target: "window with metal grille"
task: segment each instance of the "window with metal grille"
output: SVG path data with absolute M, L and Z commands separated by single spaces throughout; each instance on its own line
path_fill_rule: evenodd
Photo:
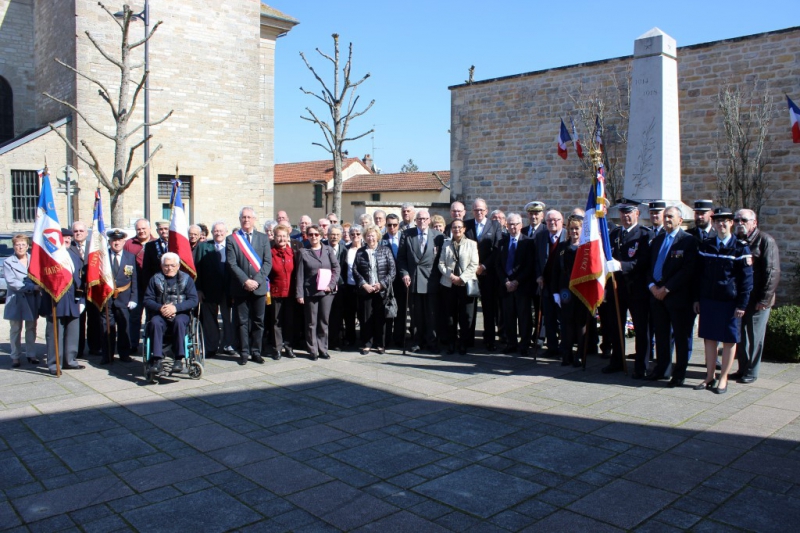
M 379 193 L 372 193 L 371 196 L 371 200 L 374 201 L 380 201 L 381 199 L 381 194 Z
M 313 208 L 323 208 L 323 184 L 314 184 L 313 195 Z
M 170 199 L 172 188 L 172 181 L 175 176 L 159 174 L 158 177 L 158 197 L 163 198 Z M 180 175 L 179 179 L 181 182 L 181 198 L 184 203 L 191 199 L 192 191 L 192 176 L 184 175 Z
M 12 184 L 11 190 L 13 222 L 35 222 L 39 193 L 40 195 L 40 185 L 37 172 L 32 170 L 11 170 Z

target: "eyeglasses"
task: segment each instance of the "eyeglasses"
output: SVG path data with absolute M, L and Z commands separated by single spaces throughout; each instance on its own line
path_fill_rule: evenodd
M 397 227 L 400 225 L 397 223 L 387 223 L 386 226 L 389 227 Z
M 745 218 L 734 218 L 734 222 L 737 223 L 747 223 L 751 221 L 751 219 Z
M 416 220 L 419 221 L 429 220 L 429 217 L 416 217 Z
M 307 233 L 307 236 L 310 237 L 320 237 L 320 234 L 318 233 Z
M 167 268 L 178 268 L 179 265 L 175 264 L 169 264 L 165 263 L 163 266 Z

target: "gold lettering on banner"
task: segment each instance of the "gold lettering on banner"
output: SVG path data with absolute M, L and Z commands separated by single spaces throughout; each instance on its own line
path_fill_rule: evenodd
M 48 275 L 54 275 L 58 273 L 62 270 L 63 267 L 59 264 L 60 265 L 49 266 L 51 267 L 45 267 L 45 274 Z

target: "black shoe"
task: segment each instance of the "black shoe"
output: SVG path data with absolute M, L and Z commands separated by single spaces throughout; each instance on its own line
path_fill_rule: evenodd
M 292 348 L 288 346 L 284 348 L 284 356 L 288 358 L 292 359 L 296 358 Z
M 313 361 L 317 361 L 319 357 L 318 354 L 314 353 L 312 354 L 310 354 L 310 359 Z
M 107 357 L 103 357 L 100 362 L 99 364 L 102 365 L 106 365 L 113 364 L 113 359 Z
M 281 353 L 278 349 L 272 356 L 273 360 L 277 361 L 281 359 Z
M 677 379 L 674 377 L 668 382 L 668 387 L 672 388 L 679 387 L 683 386 L 684 382 L 684 379 Z
M 645 380 L 650 381 L 660 381 L 658 380 L 666 379 L 666 376 L 654 373 L 647 376 L 646 375 Z
M 453 355 L 456 351 L 455 346 L 453 345 L 448 345 L 448 346 L 445 351 L 446 354 L 449 355 Z
M 380 355 L 384 354 L 385 352 L 385 348 L 381 347 L 379 347 L 376 349 L 376 353 Z M 329 356 L 327 353 L 324 355 L 328 355 L 328 357 L 322 357 L 325 358 L 329 358 Z
M 184 368 L 182 359 L 178 359 L 174 361 L 172 368 L 172 373 L 174 373 L 178 374 L 183 372 Z
M 205 354 L 205 358 L 207 358 L 207 359 L 216 357 L 217 353 L 217 351 L 215 350 L 213 351 L 207 351 Z
M 420 346 L 416 345 L 412 345 L 408 350 L 409 352 L 414 353 L 418 353 L 421 351 Z
M 725 394 L 727 391 L 727 383 L 725 388 L 716 387 L 711 390 L 716 394 Z
M 14 360 L 12 363 L 12 368 L 20 368 L 21 364 L 19 360 Z
M 728 379 L 739 380 L 743 378 L 743 375 L 741 371 L 739 371 L 732 373 L 728 374 Z
M 28 363 L 34 365 L 38 365 L 40 362 L 38 358 L 34 357 L 27 357 L 27 359 Z
M 326 352 L 321 352 L 318 356 L 322 359 L 326 359 L 326 360 L 330 359 L 330 355 Z
M 634 372 L 631 377 L 632 377 L 632 379 L 640 380 L 645 379 L 645 374 L 640 372 Z
M 251 357 L 254 362 L 258 364 L 264 364 L 264 360 L 262 356 L 259 354 L 252 354 L 252 356 Z
M 503 354 L 512 354 L 518 351 L 518 346 L 514 345 L 515 346 L 510 345 L 505 347 L 502 351 Z
M 529 352 L 527 348 L 521 348 L 518 353 L 519 356 L 522 357 L 527 357 L 529 354 Z
M 463 346 L 459 348 L 458 351 L 460 355 L 467 355 L 468 351 L 466 347 Z
M 485 349 L 490 352 L 493 352 L 497 350 L 497 346 L 495 344 L 491 343 L 485 345 Z
M 119 355 L 121 356 L 119 358 L 121 362 L 126 363 L 132 362 L 134 360 L 128 355 Z
M 738 380 L 739 383 L 746 384 L 750 384 L 756 381 L 757 379 L 756 377 L 752 376 L 744 376 L 739 379 Z
M 572 366 L 577 368 L 582 366 L 582 363 L 580 359 L 576 359 L 572 361 Z
M 54 369 L 50 369 L 49 372 L 49 374 L 54 376 L 58 376 L 58 374 L 56 370 Z
M 603 359 L 610 359 L 611 356 L 610 351 L 607 350 L 603 350 L 600 357 Z
M 570 362 L 566 360 L 562 360 L 560 364 L 560 366 L 569 366 L 570 364 Z
M 240 353 L 238 365 L 243 366 L 247 364 L 249 356 L 247 355 L 249 354 L 241 354 Z
M 601 372 L 605 374 L 609 374 L 613 373 L 620 372 L 623 370 L 621 366 L 612 365 L 608 365 L 608 366 L 601 368 Z
M 360 350 L 360 355 L 368 355 L 370 352 L 370 348 L 368 347 L 362 347 Z
M 157 358 L 159 359 L 155 359 L 155 363 L 151 366 L 151 371 L 153 375 L 158 376 L 163 375 L 163 371 L 162 358 Z

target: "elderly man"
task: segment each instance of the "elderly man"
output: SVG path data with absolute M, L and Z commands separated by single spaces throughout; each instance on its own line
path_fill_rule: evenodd
M 780 261 L 778 248 L 774 238 L 759 229 L 755 212 L 748 209 L 741 209 L 736 212 L 734 220 L 737 239 L 746 241 L 752 255 L 753 287 L 742 321 L 742 329 L 741 340 L 736 347 L 736 355 L 738 363 L 738 371 L 729 376 L 745 384 L 754 383 L 758 377 L 763 347 L 764 337 L 771 309 L 775 302 L 775 295 L 780 279 Z
M 503 353 L 527 356 L 531 338 L 531 289 L 533 268 L 531 264 L 532 258 L 530 244 L 534 242 L 522 234 L 522 220 L 520 214 L 512 213 L 507 217 L 508 233 L 502 237 L 493 256 L 494 270 L 500 283 L 500 291 L 505 329 L 506 345 Z
M 393 319 L 386 319 L 385 341 L 387 346 L 393 341 L 397 346 L 402 346 L 405 339 L 407 311 L 407 294 L 405 284 L 400 276 L 395 276 L 393 283 L 393 292 L 398 307 L 397 316 Z M 395 261 L 396 272 L 397 270 L 397 259 L 399 250 L 400 242 L 402 236 L 399 229 L 400 225 L 400 218 L 395 214 L 387 214 L 386 231 L 381 240 L 380 245 L 390 248 L 393 257 Z M 347 272 L 343 265 L 343 275 Z
M 114 291 L 107 303 L 108 313 L 104 311 L 100 313 L 103 337 L 101 365 L 112 364 L 114 360 L 114 354 L 118 352 L 121 362 L 130 362 L 131 344 L 129 332 L 130 311 L 138 307 L 138 300 L 137 277 L 135 271 L 136 257 L 123 249 L 127 233 L 120 229 L 111 229 L 107 234 L 109 241 L 109 259 L 114 280 Z
M 500 208 L 492 211 L 489 218 L 493 221 L 498 222 L 503 229 L 503 233 L 507 233 L 507 227 L 506 216 L 504 212 Z
M 401 204 L 401 220 L 399 229 L 402 232 L 410 228 L 414 227 L 415 214 L 416 212 L 413 204 L 409 202 Z
M 657 365 L 652 379 L 662 379 L 672 375 L 671 386 L 678 386 L 683 383 L 688 365 L 688 340 L 691 333 L 692 307 L 694 297 L 692 293 L 698 250 L 697 240 L 680 228 L 683 221 L 680 210 L 676 207 L 669 207 L 664 212 L 664 231 L 651 242 L 648 270 L 648 288 L 651 294 L 650 302 L 655 330 Z M 670 344 L 674 337 L 676 364 L 670 372 L 672 366 Z
M 436 264 L 437 256 L 444 241 L 444 235 L 429 227 L 430 217 L 428 210 L 420 209 L 415 216 L 416 227 L 407 229 L 402 235 L 397 260 L 397 265 L 405 286 L 410 290 L 413 344 L 411 348 L 411 352 L 419 352 L 425 347 L 432 352 L 438 352 L 436 333 L 436 313 L 435 306 L 439 283 L 439 271 Z
M 529 224 L 522 229 L 522 233 L 528 238 L 534 238 L 537 233 L 545 230 L 545 225 L 543 224 L 545 205 L 543 202 L 535 201 L 530 201 L 524 208 L 528 215 Z
M 534 249 L 534 261 L 536 284 L 539 287 L 533 288 L 531 296 L 535 301 L 534 312 L 539 302 L 535 300 L 537 291 L 541 302 L 541 320 L 545 328 L 547 349 L 552 357 L 560 357 L 558 332 L 559 330 L 558 309 L 549 288 L 550 277 L 556 260 L 554 252 L 559 243 L 566 240 L 566 233 L 563 229 L 563 215 L 554 208 L 546 212 L 545 219 L 546 231 L 539 231 L 533 239 Z M 538 343 L 538 338 L 533 340 Z
M 464 217 L 466 216 L 466 211 L 463 202 L 456 201 L 451 204 L 450 209 L 450 220 L 445 227 L 444 234 L 446 238 L 451 238 L 452 236 L 450 229 L 451 223 L 455 220 L 460 220 L 464 221 Z
M 379 209 L 373 212 L 373 221 L 375 225 L 379 230 L 382 236 L 385 233 L 386 229 L 385 230 L 386 218 L 386 211 Z
M 136 295 L 137 307 L 130 311 L 129 332 L 132 353 L 138 352 L 144 307 L 141 303 L 147 286 L 143 278 L 143 270 L 144 248 L 147 243 L 156 240 L 151 234 L 150 225 L 148 219 L 140 218 L 135 223 L 135 229 L 136 233 L 135 237 L 128 239 L 123 247 L 124 250 L 132 254 L 136 259 L 136 273 L 138 294 Z
M 100 355 L 102 347 L 102 332 L 99 313 L 96 307 L 89 306 L 81 312 L 79 319 L 78 356 L 82 358 L 87 343 L 90 355 Z M 74 251 L 77 259 L 80 275 L 85 279 L 86 262 L 85 262 L 88 251 L 88 231 L 86 225 L 79 220 L 72 223 L 72 237 L 69 250 Z M 78 296 L 82 296 L 82 289 Z
M 492 255 L 503 234 L 502 227 L 499 222 L 489 219 L 487 205 L 484 199 L 478 198 L 473 201 L 472 207 L 473 217 L 465 222 L 465 237 L 477 242 L 479 265 L 476 271 L 480 292 L 480 296 L 484 327 L 483 334 L 484 347 L 491 352 L 496 349 L 496 329 L 498 317 L 499 297 L 497 287 L 499 281 L 493 269 Z M 473 313 L 473 318 L 467 340 L 467 347 L 471 347 L 474 343 L 476 317 L 477 313 Z
M 326 217 L 330 223 L 332 225 L 339 224 L 339 217 L 333 212 L 326 214 Z
M 289 217 L 286 211 L 281 210 L 277 212 L 275 220 L 280 224 L 286 225 L 287 227 L 292 228 L 290 235 L 290 237 L 293 241 L 296 240 L 302 241 L 302 233 L 296 229 L 292 227 Z
M 607 286 L 606 299 L 600 311 L 603 318 L 604 336 L 609 339 L 612 349 L 612 357 L 609 365 L 602 370 L 607 373 L 621 370 L 624 364 L 623 355 L 623 341 L 619 336 L 620 326 L 618 317 L 626 317 L 630 310 L 636 336 L 635 347 L 636 349 L 634 379 L 644 379 L 651 350 L 649 320 L 650 296 L 647 286 L 648 265 L 650 258 L 649 244 L 652 239 L 652 231 L 640 224 L 638 203 L 621 198 L 617 204 L 620 215 L 621 225 L 610 232 L 609 237 L 613 259 L 617 261 L 619 271 L 615 273 L 618 290 L 619 308 L 618 313 L 610 282 Z M 563 347 L 568 351 L 572 347 Z
M 179 271 L 181 258 L 173 252 L 165 252 L 160 259 L 162 271 L 152 277 L 145 292 L 144 303 L 151 316 L 146 328 L 146 333 L 151 338 L 153 353 L 153 370 L 155 374 L 163 374 L 163 335 L 169 330 L 172 334 L 172 348 L 174 360 L 172 372 L 177 374 L 183 370 L 183 359 L 185 355 L 184 339 L 190 320 L 190 312 L 199 304 L 194 282 L 188 274 Z
M 323 235 L 322 242 L 324 244 L 328 244 L 327 235 L 328 235 L 328 231 L 331 225 L 330 219 L 326 218 L 320 218 L 318 221 L 318 226 L 320 229 L 321 235 Z
M 254 209 L 250 207 L 243 207 L 239 214 L 240 229 L 226 238 L 226 258 L 230 279 L 230 293 L 233 298 L 238 320 L 238 330 L 240 345 L 240 365 L 245 365 L 250 357 L 259 365 L 264 362 L 261 352 L 266 302 L 265 298 L 268 291 L 268 276 L 272 266 L 272 256 L 267 235 L 256 230 L 256 217 Z M 305 216 L 308 221 L 310 226 L 310 218 Z
M 169 229 L 170 222 L 162 220 L 156 222 L 156 231 L 158 235 L 157 239 L 147 243 L 144 246 L 142 271 L 143 269 L 142 278 L 146 288 L 149 283 L 150 278 L 156 274 L 161 272 L 161 257 L 168 251 Z
M 229 304 L 229 294 L 228 289 L 230 282 L 226 258 L 226 244 L 227 228 L 223 222 L 217 222 L 212 225 L 211 234 L 213 240 L 205 243 L 206 249 L 195 265 L 198 273 L 196 287 L 201 308 L 200 317 L 203 328 L 206 356 L 213 357 L 219 351 L 230 355 L 234 353 L 232 346 L 233 342 L 233 330 L 231 322 L 231 308 Z M 222 319 L 222 335 L 220 335 L 218 317 L 221 313 Z
M 306 236 L 306 232 L 309 227 L 313 224 L 311 218 L 307 215 L 303 215 L 300 219 L 299 226 L 298 224 L 300 235 L 298 239 L 303 242 L 304 247 L 308 247 L 310 244 Z M 291 238 L 296 238 L 292 236 Z

